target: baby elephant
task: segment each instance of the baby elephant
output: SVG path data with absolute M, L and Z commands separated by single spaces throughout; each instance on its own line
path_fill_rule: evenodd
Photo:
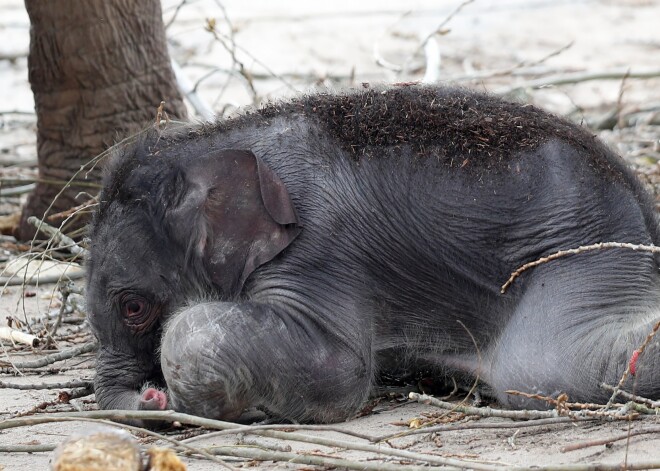
M 551 396 L 566 392 L 573 401 L 605 401 L 609 395 L 599 384 L 617 384 L 633 353 L 660 318 L 660 276 L 655 253 L 618 249 L 583 252 L 541 264 L 522 273 L 503 295 L 499 288 L 518 267 L 558 251 L 601 242 L 658 244 L 660 237 L 651 199 L 622 160 L 585 130 L 535 108 L 460 89 L 419 86 L 398 86 L 337 93 L 321 93 L 272 104 L 214 124 L 177 126 L 147 132 L 110 160 L 91 233 L 92 243 L 88 269 L 88 305 L 91 324 L 100 342 L 95 390 L 102 409 L 173 409 L 207 417 L 234 420 L 248 407 L 258 407 L 277 418 L 301 422 L 335 422 L 355 415 L 383 375 L 419 371 L 479 382 L 506 407 L 539 407 L 539 402 L 505 394 L 510 389 Z M 640 356 L 626 386 L 645 396 L 660 396 L 660 349 L 654 340 Z

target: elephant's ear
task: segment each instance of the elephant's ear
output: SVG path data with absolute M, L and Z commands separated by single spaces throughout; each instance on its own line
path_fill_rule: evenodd
M 195 159 L 189 167 L 183 170 L 187 187 L 185 193 L 170 213 L 174 233 L 189 249 L 202 257 L 211 280 L 228 296 L 239 292 L 248 276 L 261 265 L 271 260 L 289 245 L 302 230 L 287 189 L 279 178 L 265 162 L 251 152 L 242 150 L 223 150 L 209 153 Z

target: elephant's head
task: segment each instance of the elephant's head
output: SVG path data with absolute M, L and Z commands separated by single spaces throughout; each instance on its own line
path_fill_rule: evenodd
M 198 157 L 180 156 L 165 157 L 147 152 L 145 144 L 128 150 L 110 164 L 91 232 L 92 242 L 88 264 L 88 280 L 87 297 L 90 323 L 100 343 L 95 387 L 98 404 L 102 409 L 166 409 L 167 395 L 149 386 L 163 384 L 158 351 L 164 322 L 179 307 L 196 298 L 213 296 L 219 299 L 230 299 L 240 292 L 245 281 L 256 268 L 272 259 L 292 242 L 300 230 L 296 214 L 284 184 L 265 162 L 249 151 L 235 150 L 214 151 Z

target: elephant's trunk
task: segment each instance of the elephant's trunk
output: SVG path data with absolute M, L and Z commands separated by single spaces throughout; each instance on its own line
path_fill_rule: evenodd
M 140 409 L 140 393 L 146 382 L 154 380 L 156 368 L 158 367 L 146 359 L 141 361 L 139 355 L 113 350 L 106 348 L 101 348 L 98 352 L 96 374 L 94 384 L 96 399 L 100 409 L 136 410 Z

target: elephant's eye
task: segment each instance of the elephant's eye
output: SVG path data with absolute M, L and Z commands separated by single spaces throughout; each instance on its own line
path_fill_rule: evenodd
M 149 328 L 158 316 L 158 310 L 144 298 L 131 292 L 123 296 L 120 302 L 122 314 L 125 322 L 136 334 L 144 331 Z
M 139 316 L 143 312 L 145 305 L 144 301 L 140 300 L 131 300 L 126 303 L 125 307 L 125 311 L 127 316 L 132 317 Z

